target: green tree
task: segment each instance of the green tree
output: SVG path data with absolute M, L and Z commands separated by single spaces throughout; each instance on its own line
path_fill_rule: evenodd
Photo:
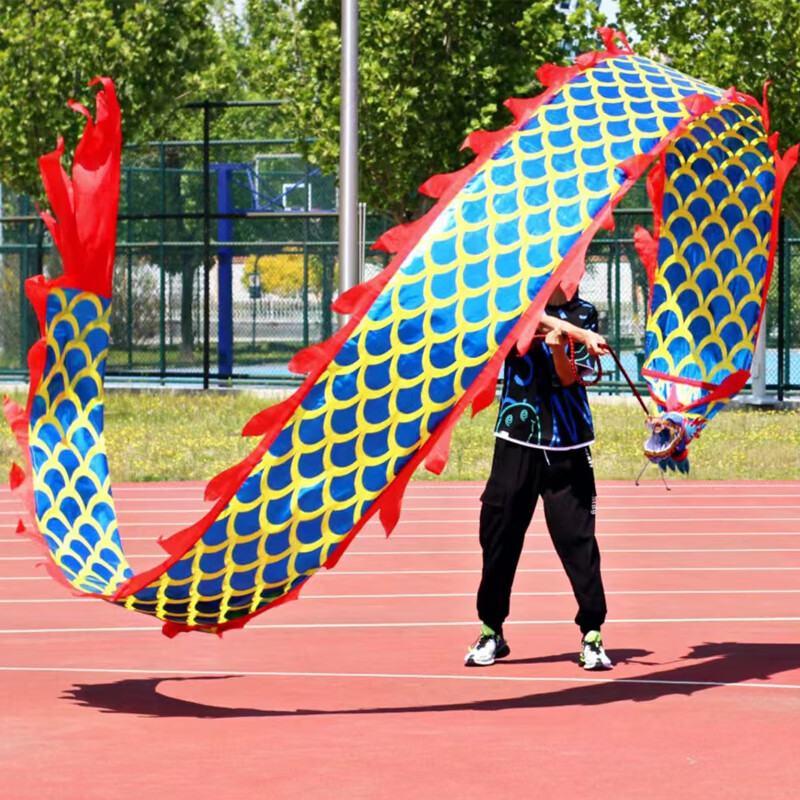
M 213 6 L 210 0 L 48 0 L 5 0 L 0 6 L 0 180 L 5 186 L 40 197 L 37 156 L 53 148 L 58 134 L 67 134 L 70 152 L 83 125 L 79 117 L 64 106 L 68 96 L 86 102 L 93 94 L 85 88 L 88 81 L 100 73 L 114 77 L 123 113 L 123 135 L 126 140 L 156 136 L 169 130 L 175 106 L 204 87 L 205 70 L 214 67 L 215 77 L 219 71 L 219 37 L 212 21 Z
M 540 89 L 535 77 L 538 66 L 547 61 L 563 62 L 578 49 L 599 44 L 593 30 L 598 18 L 587 10 L 595 5 L 586 2 L 570 19 L 550 0 L 360 0 L 360 133 L 361 195 L 371 208 L 386 213 L 399 223 L 420 212 L 425 202 L 415 190 L 432 173 L 458 169 L 469 159 L 457 149 L 467 134 L 478 128 L 500 127 L 511 119 L 501 103 L 507 96 L 532 94 Z M 267 87 L 277 96 L 291 98 L 288 122 L 304 154 L 330 172 L 337 170 L 339 125 L 340 0 L 250 0 L 246 9 L 251 60 L 242 71 L 249 85 Z
M 645 3 L 640 0 L 620 0 L 620 25 L 634 32 L 635 48 L 641 53 L 663 58 L 676 68 L 723 88 L 732 85 L 760 99 L 764 82 L 771 79 L 770 100 L 771 128 L 780 132 L 784 148 L 800 140 L 800 119 L 796 111 L 800 103 L 800 70 L 798 66 L 798 42 L 800 38 L 800 0 L 655 0 Z M 789 179 L 786 198 L 787 208 L 796 218 L 800 213 L 800 181 Z

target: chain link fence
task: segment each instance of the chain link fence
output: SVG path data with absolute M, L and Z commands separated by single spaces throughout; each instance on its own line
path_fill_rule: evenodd
M 289 384 L 299 379 L 288 372 L 287 362 L 298 349 L 331 336 L 337 319 L 329 307 L 337 292 L 338 217 L 336 181 L 291 153 L 290 143 L 280 139 L 207 140 L 129 146 L 124 150 L 108 376 L 139 382 L 255 382 L 261 384 Z M 651 226 L 652 216 L 643 186 L 635 186 L 615 213 L 616 230 L 599 234 L 590 246 L 581 294 L 598 308 L 602 329 L 631 376 L 638 379 L 643 357 L 648 288 L 646 274 L 633 245 L 635 225 Z M 26 353 L 39 334 L 24 294 L 24 279 L 35 274 L 58 275 L 59 258 L 28 197 L 4 194 L 0 230 L 0 376 L 19 379 L 26 375 Z M 780 400 L 800 397 L 800 231 L 787 221 L 781 227 L 781 241 L 766 314 L 766 380 L 768 393 Z M 379 217 L 363 214 L 365 280 L 384 268 L 389 259 L 368 249 L 389 223 Z M 599 389 L 606 392 L 627 391 L 618 369 L 611 369 Z

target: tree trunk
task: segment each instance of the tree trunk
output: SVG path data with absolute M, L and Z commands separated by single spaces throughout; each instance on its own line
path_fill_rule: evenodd
M 193 309 L 193 289 L 195 269 L 195 264 L 188 260 L 183 263 L 181 271 L 181 318 L 180 322 L 181 340 L 181 358 L 193 361 L 194 334 L 192 313 Z
M 192 248 L 176 248 L 167 260 L 169 273 L 179 272 L 181 276 L 180 322 L 181 358 L 192 361 L 194 344 L 193 302 L 194 273 L 198 266 Z M 169 146 L 164 150 L 164 165 L 168 171 L 165 180 L 166 197 L 165 202 L 166 210 L 179 215 L 185 211 L 185 205 L 181 180 L 181 170 L 183 166 L 180 148 Z M 191 236 L 184 219 L 177 219 L 166 222 L 165 229 L 175 241 L 191 241 Z

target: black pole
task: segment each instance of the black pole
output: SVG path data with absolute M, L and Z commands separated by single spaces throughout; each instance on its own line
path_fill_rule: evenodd
M 204 210 L 203 224 L 204 238 L 203 246 L 204 258 L 204 294 L 203 298 L 204 308 L 203 349 L 203 387 L 206 391 L 209 387 L 210 363 L 210 282 L 211 260 L 211 235 L 210 228 L 211 224 L 210 193 L 210 104 L 207 99 L 203 105 L 203 176 Z
M 783 358 L 785 343 L 785 287 L 786 283 L 785 268 L 785 220 L 782 216 L 779 222 L 777 250 L 778 288 L 778 331 L 777 354 L 777 399 L 780 403 L 784 398 L 784 365 Z

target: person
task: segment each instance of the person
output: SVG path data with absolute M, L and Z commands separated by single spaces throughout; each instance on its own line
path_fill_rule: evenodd
M 590 448 L 595 436 L 585 387 L 576 378 L 576 372 L 586 377 L 593 360 L 609 348 L 598 330 L 596 308 L 576 295 L 569 301 L 559 286 L 552 295 L 537 332 L 546 334 L 543 343 L 537 337 L 524 357 L 513 350 L 506 361 L 499 413 L 495 429 L 495 447 L 490 476 L 481 497 L 480 542 L 483 554 L 482 575 L 477 595 L 477 611 L 482 624 L 480 635 L 464 657 L 466 666 L 488 666 L 511 653 L 502 629 L 509 611 L 512 586 L 522 548 L 538 499 L 542 498 L 547 529 L 571 584 L 579 608 L 575 620 L 582 633 L 578 662 L 586 669 L 610 669 L 613 665 L 603 647 L 601 631 L 607 611 L 600 567 L 600 554 L 595 535 L 595 483 Z M 573 338 L 575 370 L 567 352 L 568 337 Z

